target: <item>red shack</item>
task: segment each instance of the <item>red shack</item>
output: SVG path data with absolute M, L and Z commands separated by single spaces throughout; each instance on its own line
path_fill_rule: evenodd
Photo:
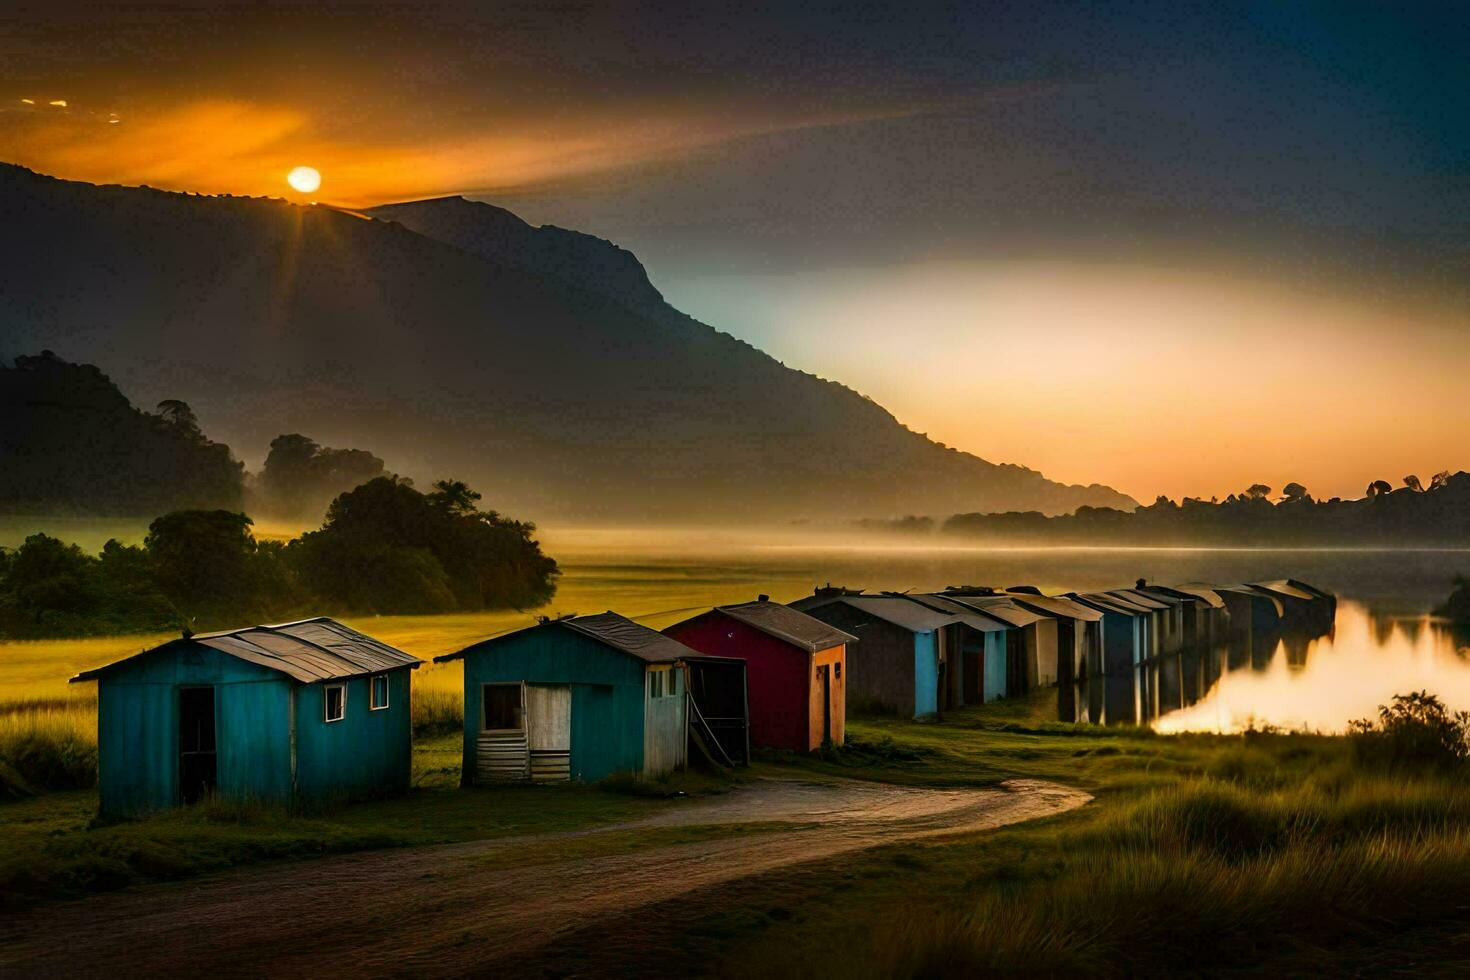
M 818 748 L 826 739 L 838 745 L 844 741 L 846 645 L 856 638 L 810 616 L 762 596 L 755 602 L 720 607 L 667 628 L 664 632 L 689 647 L 710 656 L 740 657 L 747 661 L 751 742 L 759 746 L 805 752 Z

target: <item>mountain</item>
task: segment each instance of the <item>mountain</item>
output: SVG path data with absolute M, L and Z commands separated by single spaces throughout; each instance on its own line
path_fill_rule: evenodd
M 1104 486 L 1063 486 L 1020 466 L 993 463 L 939 445 L 904 427 L 880 405 L 837 383 L 787 368 L 761 351 L 668 307 L 631 254 L 592 236 L 550 227 L 533 228 L 502 209 L 451 197 L 354 213 L 263 198 L 214 197 L 64 181 L 0 164 L 0 357 L 50 349 L 70 360 L 95 362 L 141 398 L 182 398 L 195 408 L 206 430 L 244 456 L 259 458 L 275 434 L 306 430 L 325 443 L 368 446 L 399 472 L 424 480 L 446 476 L 469 480 L 495 506 L 544 518 L 623 521 L 787 519 L 1026 509 L 1059 514 L 1086 505 L 1132 508 L 1134 501 Z
M 155 515 L 178 508 L 239 508 L 243 495 L 243 472 L 227 446 L 212 442 L 201 432 L 187 405 L 177 402 L 161 403 L 159 415 L 136 409 L 112 381 L 95 366 L 68 363 L 47 350 L 38 355 L 17 357 L 13 366 L 0 361 L 0 511 L 14 513 L 78 513 Z

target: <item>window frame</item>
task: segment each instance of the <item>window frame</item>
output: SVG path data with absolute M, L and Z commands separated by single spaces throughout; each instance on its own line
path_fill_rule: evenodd
M 391 685 L 389 675 L 385 673 L 370 675 L 368 679 L 369 693 L 369 711 L 375 711 L 387 710 L 391 703 Z M 376 686 L 380 680 L 382 682 L 384 698 L 382 704 L 376 704 Z
M 346 682 L 338 682 L 323 685 L 323 723 L 333 723 L 343 721 L 346 717 L 348 694 L 348 686 Z M 328 692 L 335 688 L 341 691 L 340 713 L 336 718 L 330 716 L 330 697 Z

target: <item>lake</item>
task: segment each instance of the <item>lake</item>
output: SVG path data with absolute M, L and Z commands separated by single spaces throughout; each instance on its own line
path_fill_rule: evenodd
M 810 593 L 813 587 L 827 582 L 872 590 L 935 590 L 951 585 L 1034 585 L 1047 592 L 1127 587 L 1141 577 L 1162 583 L 1202 580 L 1228 582 L 1295 577 L 1334 591 L 1341 598 L 1338 629 L 1310 646 L 1304 667 L 1287 666 L 1284 654 L 1261 671 L 1229 675 L 1198 705 L 1160 720 L 1160 726 L 1238 728 L 1244 716 L 1260 724 L 1298 724 L 1336 730 L 1398 692 L 1426 687 L 1440 691 L 1458 707 L 1470 708 L 1470 684 L 1461 685 L 1466 662 L 1454 637 L 1425 618 L 1449 593 L 1454 574 L 1470 571 L 1470 551 L 997 548 L 909 538 L 847 541 L 840 535 L 707 530 L 693 532 L 608 530 L 546 531 L 542 538 L 565 571 L 557 597 L 546 609 L 425 617 L 355 617 L 345 621 L 427 660 L 502 631 L 532 624 L 537 613 L 593 613 L 611 609 L 660 628 L 714 604 L 747 600 L 763 593 L 785 602 Z M 71 674 L 119 658 L 169 638 L 162 635 L 0 643 L 0 702 L 94 693 L 65 684 Z M 416 683 L 432 688 L 459 689 L 460 667 L 452 664 L 421 668 Z

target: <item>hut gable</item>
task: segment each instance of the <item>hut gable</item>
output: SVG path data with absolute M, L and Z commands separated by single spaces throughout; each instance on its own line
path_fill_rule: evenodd
M 285 804 L 294 800 L 354 798 L 407 789 L 411 775 L 410 671 L 421 661 L 327 618 L 177 639 L 73 678 L 98 681 L 99 786 L 102 812 L 110 817 L 161 809 L 213 795 Z
M 467 783 L 524 778 L 596 780 L 620 771 L 656 775 L 683 765 L 686 721 L 681 662 L 697 653 L 671 638 L 611 612 L 596 615 L 548 621 L 477 643 L 457 652 L 436 658 L 436 662 L 464 660 L 464 778 Z
M 751 603 L 716 607 L 717 611 L 777 639 L 812 653 L 855 642 L 857 638 L 781 603 L 759 600 Z
M 710 656 L 740 658 L 747 662 L 749 694 L 750 740 L 757 745 L 803 752 L 818 748 L 826 739 L 841 745 L 845 736 L 847 644 L 855 642 L 853 635 L 781 604 L 763 598 L 755 602 L 719 607 L 667 628 L 668 634 Z
M 302 684 L 379 673 L 403 667 L 417 668 L 422 662 L 418 658 L 371 638 L 329 618 L 321 617 L 284 624 L 250 627 L 236 630 L 192 635 L 99 668 L 82 672 L 70 679 L 75 682 L 95 679 L 139 657 L 149 656 L 157 651 L 191 646 L 209 648 L 244 662 L 284 674 Z

